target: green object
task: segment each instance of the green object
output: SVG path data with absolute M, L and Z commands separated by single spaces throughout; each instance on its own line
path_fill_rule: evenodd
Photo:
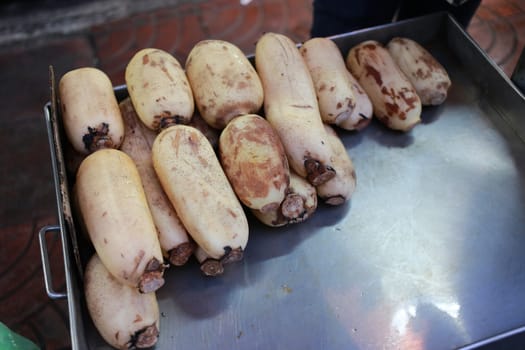
M 0 322 L 0 349 L 5 350 L 40 350 L 33 342 L 14 332 L 7 327 L 4 323 Z

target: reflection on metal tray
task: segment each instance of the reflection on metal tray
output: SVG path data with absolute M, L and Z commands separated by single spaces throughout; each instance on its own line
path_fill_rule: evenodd
M 448 15 L 438 14 L 333 37 L 344 55 L 353 44 L 372 38 L 384 43 L 394 36 L 407 36 L 423 44 L 447 69 L 453 82 L 447 101 L 440 107 L 424 107 L 420 125 L 407 134 L 391 131 L 376 122 L 361 132 L 339 131 L 357 171 L 357 189 L 349 204 L 339 207 L 321 206 L 308 222 L 272 230 L 251 218 L 250 238 L 243 262 L 229 265 L 224 275 L 217 278 L 203 278 L 195 262 L 181 268 L 172 267 L 166 273 L 166 284 L 157 294 L 162 314 L 158 349 L 190 348 L 197 349 L 364 349 L 391 348 L 414 349 L 448 349 L 466 346 L 525 324 L 525 208 L 525 123 L 522 114 L 525 109 L 525 98 L 459 26 Z M 69 206 L 67 178 L 64 165 L 64 137 L 60 127 L 60 116 L 52 113 L 50 104 L 45 109 L 52 151 L 62 238 L 64 243 L 73 348 L 102 349 L 108 347 L 94 329 L 84 307 L 79 269 L 74 268 L 83 248 L 74 246 L 78 238 Z M 126 94 L 124 86 L 115 90 L 121 97 Z

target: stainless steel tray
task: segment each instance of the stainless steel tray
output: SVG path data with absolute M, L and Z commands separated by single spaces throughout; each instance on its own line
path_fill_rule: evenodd
M 423 123 L 407 134 L 391 131 L 374 122 L 361 133 L 339 131 L 357 171 L 358 187 L 349 204 L 339 207 L 320 206 L 312 218 L 304 223 L 277 229 L 265 227 L 252 218 L 249 244 L 242 262 L 230 265 L 222 277 L 208 278 L 201 275 L 196 263 L 167 270 L 165 286 L 157 293 L 162 315 L 157 349 L 191 348 L 195 349 L 446 349 L 477 346 L 521 329 L 525 322 L 525 174 L 525 97 L 459 26 L 444 13 L 429 16 L 332 37 L 345 55 L 351 46 L 365 39 L 375 39 L 384 43 L 394 36 L 407 36 L 423 44 L 447 69 L 453 82 L 447 101 L 440 107 L 424 107 L 422 117 Z M 56 182 L 59 226 L 41 229 L 41 237 L 51 230 L 59 230 L 63 241 L 72 345 L 75 349 L 104 349 L 108 347 L 94 329 L 84 306 L 81 284 L 81 272 L 85 251 L 79 240 L 69 205 L 68 186 L 64 155 L 65 139 L 52 101 L 44 108 L 49 135 Z M 50 272 L 46 270 L 46 286 L 53 297 L 61 297 L 50 288 Z M 127 93 L 124 86 L 114 90 L 121 99 Z

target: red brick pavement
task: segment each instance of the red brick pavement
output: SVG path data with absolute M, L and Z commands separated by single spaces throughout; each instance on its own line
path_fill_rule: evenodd
M 257 39 L 263 32 L 274 31 L 286 34 L 296 41 L 302 41 L 308 38 L 312 15 L 311 0 L 295 0 L 291 1 L 273 0 L 253 2 L 245 6 L 240 6 L 238 1 L 230 0 L 217 0 L 193 4 L 186 4 L 179 7 L 159 10 L 149 13 L 139 14 L 114 22 L 94 27 L 91 32 L 99 65 L 110 77 L 116 85 L 124 83 L 124 73 L 126 65 L 136 51 L 145 47 L 155 47 L 171 52 L 183 66 L 188 53 L 198 41 L 211 38 L 226 40 L 236 44 L 244 53 L 253 53 Z
M 502 69 L 509 76 L 511 75 L 518 60 L 519 56 L 525 45 L 525 2 L 518 0 L 484 0 L 479 8 L 468 29 L 468 32 L 488 54 Z

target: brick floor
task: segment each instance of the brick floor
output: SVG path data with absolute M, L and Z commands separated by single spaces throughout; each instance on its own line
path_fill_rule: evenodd
M 525 18 L 524 14 L 525 8 L 525 2 L 516 0 L 499 1 L 491 0 L 484 0 L 478 10 L 471 24 L 468 29 L 468 32 L 489 55 L 502 69 L 507 75 L 511 75 L 518 60 L 519 56 L 525 45 L 525 37 L 524 32 Z
M 0 309 L 0 320 L 46 349 L 64 349 L 69 348 L 67 306 L 65 301 L 49 301 L 43 287 L 43 278 L 36 236 L 39 228 L 47 224 L 57 224 L 55 198 L 46 132 L 42 112 L 43 105 L 49 100 L 47 68 L 52 63 L 58 76 L 75 67 L 95 65 L 107 72 L 115 85 L 122 84 L 126 64 L 136 51 L 145 47 L 158 47 L 173 53 L 182 64 L 195 43 L 202 39 L 217 38 L 231 41 L 247 53 L 253 52 L 256 39 L 267 30 L 287 34 L 296 42 L 307 40 L 311 21 L 311 0 L 272 0 L 254 1 L 245 7 L 232 0 L 208 1 L 185 2 L 181 5 L 139 13 L 108 23 L 98 25 L 81 32 L 58 35 L 0 49 L 0 108 L 2 115 L 0 122 L 0 137 L 3 147 L 0 156 L 1 179 L 0 196 L 2 203 L 0 211 Z M 471 35 L 508 76 L 512 72 L 525 42 L 525 2 L 518 0 L 484 0 L 468 30 Z M 63 287 L 62 257 L 58 240 L 50 239 L 49 244 L 56 289 Z
M 246 6 L 240 6 L 237 0 L 221 0 L 186 5 L 177 8 L 161 9 L 148 13 L 135 15 L 121 20 L 94 27 L 91 33 L 100 68 L 107 72 L 115 85 L 123 84 L 125 67 L 135 52 L 147 46 L 159 48 L 171 53 L 183 64 L 190 50 L 198 41 L 211 38 L 226 40 L 236 44 L 246 55 L 254 51 L 256 39 L 264 32 L 275 31 L 286 34 L 298 42 L 307 39 L 311 20 L 311 6 L 308 0 L 290 2 L 278 0 L 272 0 L 251 3 Z

